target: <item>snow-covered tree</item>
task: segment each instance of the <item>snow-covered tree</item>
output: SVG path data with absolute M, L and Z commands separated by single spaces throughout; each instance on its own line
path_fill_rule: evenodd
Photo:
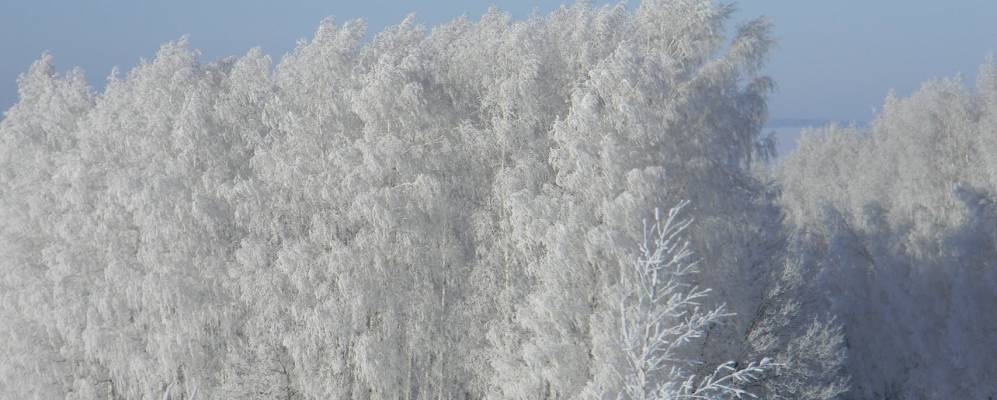
M 619 294 L 619 302 L 614 311 L 618 319 L 614 330 L 618 336 L 615 342 L 618 360 L 614 363 L 615 382 L 596 382 L 587 388 L 598 397 L 633 399 L 713 399 L 755 396 L 741 388 L 760 377 L 772 364 L 767 358 L 740 366 L 735 362 L 723 363 L 711 374 L 698 378 L 689 372 L 689 368 L 699 363 L 695 358 L 695 352 L 688 352 L 691 343 L 702 338 L 709 326 L 729 316 L 723 305 L 710 309 L 701 309 L 701 303 L 711 290 L 690 285 L 687 281 L 697 270 L 698 262 L 692 259 L 693 255 L 684 232 L 692 221 L 678 218 L 686 203 L 679 203 L 663 219 L 657 208 L 653 224 L 644 223 L 644 237 L 638 257 L 627 267 L 620 268 L 621 277 L 616 287 Z M 616 390 L 606 390 L 615 386 Z
M 95 385 L 104 378 L 100 366 L 84 360 L 79 331 L 85 325 L 82 319 L 89 307 L 87 293 L 93 290 L 94 264 L 83 254 L 67 251 L 67 242 L 78 227 L 63 221 L 80 217 L 75 210 L 62 199 L 62 193 L 72 182 L 74 172 L 70 166 L 78 153 L 77 130 L 93 106 L 93 96 L 79 69 L 62 76 L 56 75 L 51 55 L 46 54 L 19 78 L 20 102 L 5 113 L 0 129 L 0 250 L 4 255 L 0 260 L 0 311 L 5 316 L 0 326 L 4 350 L 0 367 L 0 396 L 15 398 L 44 398 L 73 397 L 73 388 L 79 385 Z
M 628 251 L 647 239 L 638 223 L 650 208 L 688 198 L 699 228 L 690 233 L 691 247 L 709 268 L 671 272 L 686 283 L 716 290 L 704 299 L 696 292 L 677 306 L 700 322 L 667 321 L 702 337 L 685 344 L 674 376 L 645 376 L 652 391 L 688 376 L 706 377 L 706 385 L 719 385 L 754 371 L 747 360 L 777 359 L 779 365 L 742 389 L 766 397 L 832 398 L 844 388 L 840 335 L 826 308 L 812 298 L 805 261 L 786 248 L 800 244 L 780 226 L 776 190 L 758 171 L 765 98 L 772 82 L 757 73 L 772 43 L 765 19 L 749 21 L 729 39 L 725 27 L 733 9 L 709 0 L 646 1 L 638 7 L 574 5 L 518 22 L 495 8 L 476 21 L 462 18 L 428 29 L 411 17 L 367 39 L 363 21 L 322 21 L 314 36 L 275 63 L 259 50 L 205 64 L 185 39 L 163 45 L 157 55 L 126 74 L 112 73 L 105 91 L 95 95 L 77 71 L 59 77 L 47 55 L 21 78 L 21 99 L 0 123 L 0 323 L 0 395 L 18 398 L 163 398 L 258 398 L 312 399 L 317 398 L 576 398 L 620 383 L 620 319 L 641 325 L 633 296 L 620 303 L 619 291 L 638 282 Z M 724 312 L 694 311 L 688 301 L 699 299 L 705 311 L 727 304 Z M 696 391 L 701 382 L 669 387 Z
M 993 302 L 995 277 L 993 265 L 992 204 L 997 187 L 993 178 L 994 84 L 995 63 L 991 60 L 981 66 L 977 92 L 966 88 L 958 78 L 930 82 L 906 99 L 890 94 L 876 120 L 866 129 L 831 126 L 803 136 L 798 151 L 787 159 L 778 171 L 788 229 L 797 232 L 798 244 L 792 251 L 812 275 L 822 296 L 816 307 L 837 315 L 849 347 L 846 368 L 852 377 L 854 398 L 988 398 L 997 394 L 993 373 L 986 363 L 995 356 L 992 332 L 996 320 L 983 311 Z

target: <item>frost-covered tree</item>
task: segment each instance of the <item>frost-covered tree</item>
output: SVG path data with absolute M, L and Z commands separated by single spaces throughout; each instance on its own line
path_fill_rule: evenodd
M 613 330 L 618 335 L 613 347 L 618 358 L 612 366 L 616 374 L 611 381 L 590 383 L 588 390 L 598 398 L 637 399 L 712 399 L 754 396 L 741 387 L 756 379 L 770 367 L 769 358 L 739 366 L 733 362 L 721 364 L 712 374 L 698 378 L 688 372 L 688 368 L 700 362 L 688 350 L 690 343 L 701 338 L 708 327 L 729 316 L 722 305 L 712 309 L 701 309 L 701 301 L 708 296 L 709 290 L 690 285 L 686 281 L 696 270 L 698 263 L 693 260 L 689 244 L 684 238 L 686 228 L 693 222 L 688 219 L 678 219 L 680 212 L 687 203 L 681 203 L 669 211 L 664 219 L 656 208 L 654 223 L 648 227 L 646 219 L 643 230 L 644 236 L 638 257 L 627 267 L 620 268 L 621 277 L 616 287 L 620 299 L 613 312 L 617 320 Z
M 987 398 L 997 395 L 993 371 L 988 365 L 994 354 L 993 330 L 996 322 L 985 311 L 993 301 L 995 275 L 992 232 L 994 184 L 993 145 L 995 62 L 990 60 L 981 67 L 976 92 L 965 87 L 959 78 L 928 82 L 908 99 L 890 95 L 877 119 L 866 129 L 831 126 L 804 136 L 797 151 L 784 162 L 779 173 L 787 225 L 801 240 L 793 251 L 814 277 L 823 296 L 816 306 L 838 315 L 848 346 L 847 369 L 852 377 L 854 398 Z
M 184 38 L 168 44 L 127 74 L 112 73 L 104 92 L 94 94 L 77 71 L 59 77 L 47 55 L 20 79 L 21 99 L 0 123 L 0 289 L 0 333 L 0 395 L 17 398 L 148 399 L 164 397 L 290 399 L 577 398 L 619 375 L 619 290 L 632 278 L 628 253 L 646 238 L 637 222 L 656 205 L 691 199 L 689 214 L 700 222 L 690 242 L 708 270 L 681 275 L 692 285 L 714 288 L 701 310 L 726 305 L 730 315 L 717 323 L 686 325 L 703 336 L 685 347 L 681 376 L 715 377 L 768 357 L 781 364 L 743 389 L 761 396 L 832 398 L 844 388 L 840 337 L 827 308 L 813 298 L 804 259 L 787 250 L 797 237 L 784 233 L 772 184 L 759 175 L 759 130 L 765 118 L 765 97 L 772 83 L 757 72 L 771 44 L 766 20 L 749 21 L 729 39 L 725 28 L 733 8 L 706 0 L 646 1 L 633 11 L 622 5 L 594 8 L 583 2 L 518 22 L 494 8 L 476 21 L 462 18 L 428 29 L 411 17 L 367 39 L 363 21 L 323 21 L 314 35 L 276 63 L 258 50 L 205 64 Z
M 702 349 L 706 359 L 697 372 L 702 376 L 729 359 L 762 358 L 803 332 L 801 315 L 778 315 L 767 295 L 781 276 L 781 238 L 777 209 L 771 205 L 767 187 L 750 173 L 760 125 L 765 117 L 764 99 L 771 82 L 754 74 L 770 45 L 767 21 L 755 20 L 742 27 L 726 47 L 723 25 L 733 9 L 704 1 L 644 2 L 627 24 L 616 24 L 627 33 L 617 47 L 591 69 L 570 94 L 567 115 L 553 123 L 545 166 L 511 171 L 519 188 L 505 205 L 512 224 L 512 260 L 518 260 L 533 289 L 516 309 L 521 341 L 503 337 L 503 344 L 520 350 L 503 350 L 495 376 L 506 397 L 574 397 L 590 376 L 608 374 L 598 353 L 586 356 L 597 343 L 609 341 L 594 323 L 612 300 L 600 291 L 617 280 L 620 261 L 613 251 L 640 243 L 641 233 L 631 223 L 655 205 L 690 198 L 697 207 L 689 211 L 705 227 L 693 238 L 706 263 L 717 266 L 697 277 L 703 285 L 713 287 L 729 299 L 736 315 L 725 325 L 712 330 Z M 793 321 L 779 326 L 765 323 L 772 315 Z M 763 327 L 773 330 L 762 343 L 755 329 Z M 536 184 L 538 172 L 550 171 L 551 176 Z
M 85 360 L 78 333 L 89 306 L 87 293 L 93 290 L 93 267 L 85 254 L 66 252 L 66 240 L 71 238 L 76 227 L 63 221 L 81 217 L 61 196 L 74 177 L 71 165 L 78 150 L 77 133 L 79 126 L 93 106 L 93 95 L 78 69 L 60 77 L 55 72 L 51 56 L 46 54 L 19 78 L 19 103 L 5 113 L 0 129 L 0 229 L 0 267 L 2 271 L 0 282 L 0 311 L 5 315 L 0 327 L 4 340 L 4 362 L 0 362 L 0 396 L 16 398 L 43 398 L 74 397 L 72 390 L 82 382 L 93 384 L 106 378 L 101 367 Z M 35 377 L 26 382 L 24 377 Z

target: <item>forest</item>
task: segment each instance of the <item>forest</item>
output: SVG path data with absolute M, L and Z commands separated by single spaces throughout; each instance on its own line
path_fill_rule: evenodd
M 205 64 L 186 38 L 162 45 L 156 56 L 124 74 L 114 70 L 102 92 L 90 87 L 79 69 L 57 74 L 52 55 L 43 55 L 18 81 L 19 100 L 0 121 L 0 399 L 748 399 L 992 399 L 997 392 L 997 235 L 997 60 L 983 62 L 974 86 L 956 78 L 929 81 L 907 98 L 888 93 L 875 121 L 864 127 L 831 125 L 805 133 L 794 152 L 776 158 L 774 137 L 764 134 L 768 97 L 778 81 L 760 73 L 776 42 L 764 17 L 731 27 L 732 6 L 708 0 L 645 0 L 635 7 L 576 4 L 520 21 L 495 8 L 475 19 L 461 18 L 430 28 L 412 18 L 370 35 L 363 21 L 323 21 L 312 36 L 276 62 L 258 49 Z

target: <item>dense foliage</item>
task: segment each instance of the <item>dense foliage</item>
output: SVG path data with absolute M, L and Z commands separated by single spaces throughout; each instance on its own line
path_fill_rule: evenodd
M 914 398 L 990 398 L 997 395 L 997 372 L 991 360 L 997 358 L 997 319 L 988 313 L 997 302 L 997 207 L 997 135 L 997 62 L 989 61 L 981 67 L 976 92 L 966 88 L 959 78 L 931 81 L 907 99 L 889 96 L 880 114 L 867 130 L 832 126 L 803 137 L 798 150 L 786 160 L 779 173 L 783 191 L 781 198 L 789 227 L 800 240 L 800 253 L 808 269 L 818 274 L 824 297 L 821 307 L 840 316 L 848 342 L 848 367 L 854 382 L 854 398 L 885 399 Z
M 328 22 L 275 65 L 260 51 L 205 64 L 184 40 L 163 45 L 156 57 L 122 76 L 114 73 L 102 94 L 90 89 L 79 71 L 56 74 L 51 57 L 45 56 L 20 78 L 20 99 L 0 125 L 0 399 L 63 399 L 425 399 L 724 398 L 819 399 L 986 398 L 997 395 L 997 319 L 987 315 L 997 300 L 997 138 L 997 62 L 983 65 L 975 92 L 953 78 L 929 83 L 908 99 L 890 97 L 869 129 L 831 126 L 803 137 L 797 151 L 770 169 L 772 141 L 760 135 L 772 82 L 757 73 L 773 44 L 766 19 L 751 20 L 730 33 L 725 28 L 734 9 L 708 0 L 647 0 L 634 9 L 578 4 L 519 22 L 494 9 L 476 21 L 461 18 L 428 30 L 409 19 L 368 38 L 362 21 Z

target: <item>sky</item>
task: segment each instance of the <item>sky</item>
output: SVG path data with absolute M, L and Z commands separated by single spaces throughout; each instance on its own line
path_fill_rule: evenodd
M 250 48 L 259 46 L 276 60 L 293 48 L 299 39 L 309 38 L 324 17 L 331 16 L 340 22 L 357 18 L 365 18 L 372 33 L 399 22 L 412 11 L 419 21 L 430 26 L 464 15 L 476 20 L 491 4 L 522 19 L 534 12 L 546 13 L 564 3 L 558 0 L 461 0 L 359 1 L 303 0 L 270 1 L 254 0 L 202 0 L 142 1 L 106 0 L 73 1 L 57 0 L 0 0 L 0 110 L 6 110 L 16 102 L 16 79 L 45 51 L 51 52 L 60 72 L 79 65 L 94 88 L 101 89 L 113 65 L 127 71 L 142 58 L 152 58 L 160 45 L 189 33 L 192 46 L 202 50 L 204 61 L 246 53 Z M 847 0 L 825 1 L 777 0 L 741 0 L 732 25 L 763 15 L 773 20 L 779 45 L 763 71 L 776 80 L 778 87 L 770 99 L 771 118 L 801 118 L 864 122 L 870 120 L 890 89 L 903 96 L 912 93 L 926 80 L 962 74 L 970 84 L 986 55 L 997 52 L 997 0 Z

